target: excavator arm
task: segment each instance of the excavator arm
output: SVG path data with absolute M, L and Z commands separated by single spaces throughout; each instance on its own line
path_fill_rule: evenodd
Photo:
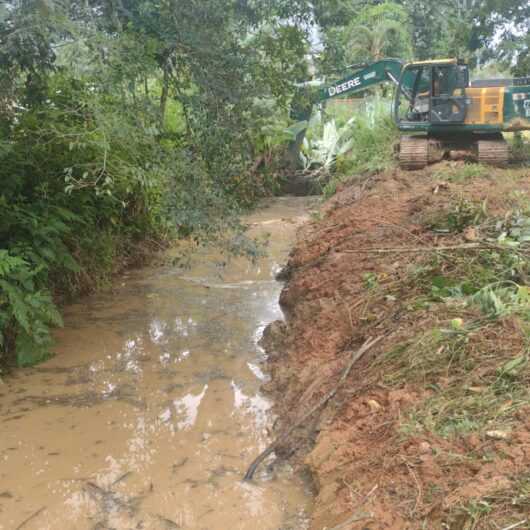
M 359 93 L 381 83 L 391 82 L 399 87 L 400 77 L 404 63 L 398 59 L 384 59 L 373 63 L 362 65 L 356 65 L 352 74 L 324 87 L 321 81 L 312 81 L 300 84 L 291 105 L 291 117 L 298 122 L 303 122 L 310 119 L 315 104 L 319 104 L 342 95 Z M 400 89 L 407 98 L 410 89 L 402 85 Z
M 398 87 L 403 63 L 400 59 L 385 59 L 370 64 L 346 77 L 320 90 L 318 101 L 322 102 L 347 93 L 356 93 L 361 92 L 375 85 L 391 81 Z
M 288 156 L 293 166 L 299 162 L 299 151 L 311 116 L 315 105 L 345 94 L 359 93 L 375 85 L 388 82 L 394 83 L 409 100 L 410 89 L 403 85 L 399 86 L 403 63 L 400 59 L 384 59 L 373 63 L 352 67 L 353 71 L 350 75 L 325 87 L 319 81 L 312 81 L 300 84 L 291 104 L 291 118 L 297 122 L 293 127 L 295 137 L 289 145 Z

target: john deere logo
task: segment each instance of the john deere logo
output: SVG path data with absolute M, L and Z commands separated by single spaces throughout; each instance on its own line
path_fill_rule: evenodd
M 361 81 L 360 76 L 352 79 L 335 86 L 329 87 L 328 90 L 329 96 L 332 97 L 339 94 L 361 85 Z

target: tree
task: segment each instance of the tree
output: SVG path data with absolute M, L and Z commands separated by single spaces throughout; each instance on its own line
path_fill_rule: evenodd
M 516 68 L 519 63 L 524 61 L 525 40 L 528 33 L 530 16 L 530 4 L 525 0 L 440 0 L 436 2 L 421 0 L 401 0 L 402 5 L 407 9 L 412 21 L 415 57 L 422 59 L 437 57 L 460 57 L 468 60 L 472 66 L 479 60 L 483 63 L 489 60 L 501 61 L 506 65 Z
M 347 44 L 346 59 L 353 62 L 364 58 L 369 61 L 378 61 L 385 57 L 396 55 L 401 58 L 406 59 L 410 57 L 411 48 L 410 43 L 410 35 L 400 22 L 381 19 L 371 26 L 359 25 L 352 28 Z
M 484 0 L 480 5 L 476 17 L 479 39 L 484 51 L 482 56 L 486 60 L 491 59 L 500 60 L 505 67 L 509 68 L 517 75 L 530 75 L 530 67 L 529 52 L 530 42 L 529 38 L 530 26 L 530 3 L 525 0 Z
M 349 20 L 347 24 L 339 27 L 331 27 L 325 30 L 324 35 L 325 50 L 321 62 L 325 70 L 343 69 L 348 65 L 353 63 L 378 60 L 384 57 L 396 57 L 406 59 L 410 58 L 412 53 L 411 30 L 409 16 L 403 7 L 394 2 L 387 1 L 374 5 L 367 5 L 359 10 L 357 14 Z

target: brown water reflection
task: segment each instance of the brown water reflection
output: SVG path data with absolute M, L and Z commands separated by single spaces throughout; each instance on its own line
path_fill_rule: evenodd
M 269 403 L 258 390 L 265 377 L 260 366 L 264 355 L 256 343 L 265 325 L 281 315 L 277 304 L 280 288 L 273 275 L 285 259 L 297 226 L 307 213 L 311 201 L 301 198 L 281 198 L 273 201 L 250 218 L 253 234 L 272 233 L 269 256 L 255 265 L 238 259 L 219 270 L 215 256 L 204 253 L 196 258 L 190 271 L 172 267 L 153 268 L 126 274 L 114 292 L 90 298 L 66 309 L 65 328 L 57 333 L 57 356 L 39 367 L 19 372 L 0 386 L 0 526 L 1 530 L 114 529 L 303 530 L 310 497 L 302 481 L 286 467 L 264 472 L 254 486 L 240 482 L 247 464 L 268 444 Z

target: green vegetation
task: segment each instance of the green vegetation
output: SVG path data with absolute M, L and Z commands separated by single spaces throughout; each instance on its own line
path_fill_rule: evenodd
M 503 212 L 493 215 L 484 204 L 469 197 L 456 196 L 428 209 L 421 219 L 425 227 L 435 231 L 443 229 L 446 237 L 451 239 L 452 250 L 432 250 L 425 258 L 409 263 L 404 283 L 377 286 L 377 298 L 400 300 L 414 324 L 410 338 L 396 345 L 373 364 L 379 368 L 384 385 L 392 388 L 413 389 L 417 394 L 416 403 L 401 416 L 398 429 L 399 436 L 405 439 L 427 440 L 434 445 L 433 456 L 440 465 L 450 467 L 465 458 L 467 464 L 503 461 L 502 452 L 488 455 L 481 451 L 482 444 L 493 441 L 508 443 L 521 427 L 530 407 L 530 291 L 528 287 L 530 260 L 530 211 L 527 197 L 521 193 L 514 193 L 504 200 Z M 502 490 L 492 495 L 479 496 L 469 504 L 454 506 L 444 512 L 443 520 L 451 528 L 497 528 L 520 522 L 528 512 L 530 497 L 527 474 L 515 473 L 510 478 L 513 484 L 509 491 Z M 451 447 L 465 447 L 473 440 L 478 440 L 471 450 L 449 455 L 440 449 L 451 443 Z M 462 241 L 462 235 L 474 236 L 466 242 Z
M 382 171 L 392 166 L 394 161 L 393 145 L 398 141 L 398 132 L 390 114 L 391 100 L 375 95 L 360 101 L 359 105 L 329 104 L 324 117 L 318 112 L 311 121 L 306 140 L 302 148 L 303 159 L 307 168 L 317 167 L 321 173 L 324 194 L 328 196 L 332 195 L 340 183 L 357 175 L 361 178 L 365 178 L 366 174 Z
M 238 215 L 276 184 L 266 171 L 258 171 L 256 161 L 276 150 L 278 131 L 287 126 L 287 104 L 293 80 L 306 78 L 306 34 L 299 28 L 308 15 L 305 3 L 275 1 L 261 7 L 230 0 L 220 10 L 218 1 L 95 1 L 15 0 L 0 5 L 0 271 L 0 360 L 26 365 L 50 355 L 50 326 L 61 324 L 57 303 L 106 284 L 111 274 L 174 237 L 191 237 L 198 243 L 228 238 L 231 232 L 239 229 Z M 232 252 L 253 252 L 255 248 L 238 238 L 239 244 L 224 243 Z
M 376 61 L 386 57 L 398 57 L 406 59 L 412 58 L 412 28 L 409 14 L 405 7 L 395 2 L 385 2 L 372 5 L 368 2 L 353 15 L 344 21 L 345 26 L 332 26 L 326 29 L 324 34 L 325 44 L 325 51 L 320 59 L 322 67 L 331 71 L 348 65 L 370 61 Z
M 507 139 L 510 143 L 514 159 L 524 164 L 530 165 L 530 134 L 527 132 L 523 133 L 510 135 L 513 137 Z
M 326 70 L 344 69 L 348 64 L 348 51 L 343 48 L 350 42 L 345 36 L 351 35 L 351 29 L 357 25 L 363 25 L 372 28 L 385 21 L 397 21 L 411 33 L 412 39 L 397 39 L 400 44 L 411 43 L 413 57 L 421 60 L 452 56 L 458 56 L 469 60 L 474 64 L 484 64 L 493 57 L 500 59 L 507 68 L 513 68 L 514 73 L 524 75 L 528 74 L 528 21 L 530 17 L 530 7 L 525 0 L 485 0 L 480 2 L 445 0 L 430 3 L 423 0 L 374 0 L 345 2 L 338 0 L 315 3 L 315 17 L 323 32 L 326 45 L 321 61 Z M 390 56 L 399 56 L 404 48 L 394 48 Z M 500 33 L 504 37 L 498 42 Z M 393 38 L 399 35 L 395 32 Z

